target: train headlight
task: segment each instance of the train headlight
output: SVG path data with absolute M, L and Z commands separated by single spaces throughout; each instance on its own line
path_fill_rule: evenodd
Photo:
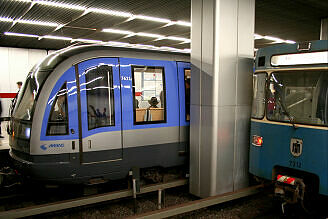
M 29 127 L 25 129 L 25 136 L 28 140 L 30 137 L 31 129 Z
M 263 143 L 263 137 L 255 135 L 253 135 L 252 140 L 252 145 L 261 147 Z

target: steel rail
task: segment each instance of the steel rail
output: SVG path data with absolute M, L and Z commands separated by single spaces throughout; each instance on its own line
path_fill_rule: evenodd
M 99 194 L 88 197 L 79 198 L 62 201 L 46 204 L 17 209 L 5 211 L 0 212 L 0 218 L 5 218 L 7 219 L 12 218 L 16 218 L 25 217 L 47 213 L 62 210 L 78 207 L 84 206 L 97 203 L 108 201 L 121 198 L 129 197 L 133 195 L 132 190 L 122 190 L 120 191 L 112 192 L 103 194 Z M 136 194 L 143 194 L 156 191 L 176 187 L 185 185 L 189 182 L 186 178 L 181 180 L 178 180 L 170 182 L 146 186 L 140 188 L 140 192 Z
M 206 198 L 185 203 L 154 211 L 129 217 L 130 219 L 135 218 L 133 219 L 140 218 L 148 219 L 157 218 L 155 219 L 161 218 L 165 218 L 185 213 L 193 211 L 211 206 L 222 203 L 237 199 L 248 196 L 253 195 L 259 192 L 261 187 L 262 189 L 264 185 L 259 185 L 251 187 L 250 187 L 236 191 L 237 192 L 231 192 L 219 195 Z

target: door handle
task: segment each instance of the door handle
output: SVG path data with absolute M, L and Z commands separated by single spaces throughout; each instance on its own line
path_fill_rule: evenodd
M 71 131 L 71 134 L 75 134 L 75 130 L 73 129 L 69 130 Z
M 88 145 L 91 150 L 91 140 L 88 140 Z

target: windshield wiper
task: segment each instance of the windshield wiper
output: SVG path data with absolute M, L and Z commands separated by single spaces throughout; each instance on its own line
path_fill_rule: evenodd
M 281 106 L 284 112 L 287 116 L 290 122 L 295 129 L 298 128 L 295 126 L 294 119 L 289 113 L 287 110 L 287 108 L 283 102 L 281 100 L 281 94 L 278 89 L 276 89 L 274 90 L 278 93 L 279 97 L 277 99 Z M 277 80 L 274 78 L 275 79 L 271 81 L 275 84 L 275 86 L 279 87 L 280 86 Z
M 282 102 L 280 97 L 277 98 L 277 99 L 282 108 L 284 112 L 288 118 L 293 127 L 294 128 L 296 129 L 297 127 L 295 126 L 294 119 L 287 110 L 287 109 L 283 102 Z

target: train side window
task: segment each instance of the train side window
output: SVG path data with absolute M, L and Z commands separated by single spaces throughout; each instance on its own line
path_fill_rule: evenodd
M 191 70 L 189 69 L 185 69 L 184 72 L 184 76 L 185 92 L 185 107 L 186 117 L 186 121 L 190 121 L 190 84 Z
M 85 72 L 86 88 L 87 103 L 88 127 L 89 130 L 101 127 L 115 126 L 115 117 L 114 98 L 113 75 L 113 71 L 111 66 L 107 65 L 100 65 L 97 67 L 93 67 L 89 69 Z
M 67 88 L 66 81 L 56 94 L 53 101 L 48 122 L 47 131 L 47 135 L 67 135 L 68 133 L 68 115 Z
M 265 73 L 258 73 L 253 75 L 253 91 L 252 110 L 252 118 L 261 119 L 264 117 L 265 105 L 265 100 L 266 96 L 265 92 L 266 88 L 266 82 L 267 74 Z
M 162 67 L 138 66 L 132 66 L 133 84 L 133 92 L 134 100 L 133 104 L 134 108 L 134 124 L 141 124 L 162 123 L 166 122 L 166 104 L 164 68 Z

